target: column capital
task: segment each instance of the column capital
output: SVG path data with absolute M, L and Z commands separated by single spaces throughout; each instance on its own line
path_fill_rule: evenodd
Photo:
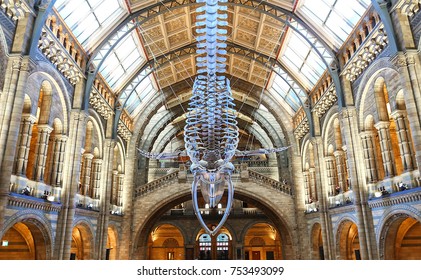
M 392 118 L 397 119 L 401 117 L 406 117 L 407 115 L 407 111 L 405 110 L 397 110 L 399 109 L 395 110 L 391 113 L 391 117 L 394 117 Z
M 360 135 L 361 139 L 369 137 L 371 138 L 377 133 L 373 130 L 367 130 L 360 132 Z
M 36 116 L 35 116 L 31 114 L 26 113 L 22 114 L 22 119 L 20 120 L 25 121 L 32 123 L 32 124 L 36 122 L 37 120 Z
M 64 134 L 58 134 L 60 135 L 55 135 L 55 140 L 63 141 L 67 141 L 68 140 L 68 136 Z
M 377 130 L 384 129 L 385 129 L 389 128 L 390 124 L 390 122 L 388 121 L 381 121 L 377 122 L 374 126 Z
M 94 155 L 90 153 L 85 153 L 81 156 L 85 159 L 90 159 L 91 161 L 94 157 Z
M 93 163 L 99 164 L 103 164 L 102 163 L 103 160 L 100 158 L 94 158 L 93 161 Z
M 332 155 L 328 155 L 324 157 L 325 162 L 334 161 L 335 159 L 336 158 Z
M 49 126 L 51 125 L 45 124 L 39 124 L 37 127 L 39 132 L 43 132 L 50 133 L 53 131 L 53 127 Z
M 334 151 L 333 155 L 336 157 L 340 156 L 344 156 L 345 154 L 346 153 L 342 150 L 337 150 L 335 151 Z

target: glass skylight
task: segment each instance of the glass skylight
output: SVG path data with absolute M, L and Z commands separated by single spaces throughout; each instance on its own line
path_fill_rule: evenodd
M 151 80 L 150 75 L 146 77 L 142 80 L 142 81 L 134 90 L 128 98 L 127 100 L 121 100 L 122 104 L 125 101 L 126 101 L 126 109 L 133 118 L 135 118 L 140 111 L 147 105 L 147 101 L 156 91 Z
M 120 5 L 120 1 L 112 0 L 56 0 L 55 7 L 60 15 L 72 31 L 78 40 L 80 44 L 86 48 L 93 44 L 93 40 L 97 40 L 103 32 L 113 25 L 120 16 L 125 13 L 125 9 Z
M 311 0 L 304 0 L 301 7 L 298 9 L 314 23 L 330 36 L 332 42 L 333 42 L 339 47 L 347 38 L 353 29 L 355 25 L 361 18 L 371 3 L 371 0 L 321 0 L 317 1 Z
M 288 45 L 286 46 L 280 59 L 289 69 L 295 73 L 295 77 L 296 76 L 301 78 L 303 84 L 308 88 L 312 88 L 317 82 L 326 69 L 326 66 L 322 59 L 316 52 L 316 50 L 300 35 L 296 32 L 290 29 L 288 41 Z M 314 39 L 310 42 L 314 45 L 316 45 L 316 40 Z M 308 33 L 304 35 L 311 36 Z
M 274 93 L 274 96 L 278 96 L 291 107 L 293 111 L 297 111 L 306 100 L 307 99 L 307 95 L 296 82 L 294 82 L 286 73 L 285 75 L 279 74 L 280 68 L 274 71 L 279 72 L 275 76 L 272 86 L 269 90 L 270 92 Z
M 131 34 L 126 36 L 112 51 L 105 60 L 102 66 L 99 70 L 101 74 L 106 80 L 111 88 L 114 90 L 119 89 L 122 84 L 136 71 L 145 60 L 140 48 L 141 45 L 135 31 L 132 31 Z

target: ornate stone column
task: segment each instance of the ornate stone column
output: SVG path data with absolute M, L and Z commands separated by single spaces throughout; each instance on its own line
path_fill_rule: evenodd
M 348 191 L 347 180 L 347 174 L 346 165 L 345 152 L 341 150 L 335 150 L 334 155 L 336 163 L 337 175 L 337 179 L 338 185 L 341 191 L 344 192 Z
M 111 205 L 117 205 L 118 189 L 118 180 L 117 182 L 118 174 L 118 170 L 113 170 L 112 175 L 112 189 L 111 193 L 110 200 Z
M 305 189 L 305 203 L 310 203 L 310 199 L 313 200 L 310 187 L 310 178 L 309 171 L 303 171 L 304 191 Z
M 374 135 L 374 131 L 365 131 L 360 134 L 362 144 L 364 160 L 366 172 L 366 182 L 369 183 L 374 183 L 378 181 L 378 177 L 377 164 L 375 157 L 375 152 L 373 139 Z
M 53 194 L 56 198 L 60 198 L 61 194 L 63 171 L 64 158 L 65 154 L 66 144 L 68 137 L 64 135 L 57 135 L 54 140 L 54 146 L 53 159 L 51 173 L 50 183 L 53 188 Z
M 413 158 L 411 145 L 409 133 L 407 125 L 406 111 L 402 110 L 395 110 L 392 114 L 396 124 L 396 127 L 399 143 L 400 154 L 404 171 L 409 171 L 413 170 Z
M 390 123 L 389 121 L 379 121 L 379 122 L 375 124 L 375 127 L 378 131 L 379 138 L 381 151 L 382 155 L 384 171 L 385 171 L 385 178 L 393 177 L 396 174 L 394 166 L 392 150 L 390 138 L 390 133 L 389 129 Z
M 328 191 L 333 197 L 336 193 L 335 187 L 337 186 L 337 182 L 336 171 L 335 160 L 334 156 L 329 156 L 325 157 L 326 170 L 327 174 L 327 181 L 329 190 Z
M 316 170 L 314 167 L 310 167 L 312 168 L 309 168 L 309 176 L 310 190 L 310 194 L 315 197 L 312 198 L 316 201 L 318 201 L 317 187 L 316 180 Z
M 34 164 L 34 180 L 40 182 L 44 182 L 44 178 L 45 166 L 47 157 L 49 137 L 51 132 L 52 132 L 53 128 L 48 125 L 38 125 L 38 137 L 37 141 L 35 155 L 36 153 L 36 158 Z
M 99 206 L 100 192 L 100 180 L 102 164 L 102 159 L 93 159 L 92 162 L 92 166 L 91 189 L 92 190 L 91 197 L 95 200 L 94 207 L 98 208 Z
M 81 172 L 81 189 L 80 193 L 85 196 L 89 196 L 91 191 L 90 192 L 91 186 L 91 173 L 93 154 L 89 153 L 85 153 L 82 155 L 83 167 L 83 168 Z
M 36 120 L 36 117 L 28 114 L 22 116 L 21 127 L 21 132 L 20 139 L 18 144 L 17 155 L 15 170 L 15 174 L 19 176 L 26 176 L 26 172 L 31 139 L 33 126 Z
M 419 171 L 421 167 L 421 118 L 419 112 L 421 112 L 421 69 L 420 64 L 421 62 L 418 51 L 414 49 L 415 50 L 408 50 L 404 53 L 399 53 L 394 57 L 392 61 L 398 69 L 399 73 L 399 77 L 405 93 L 404 95 L 406 108 L 407 117 L 412 135 L 412 140 L 414 147 L 415 159 L 414 164 L 414 168 L 417 167 Z
M 117 184 L 118 188 L 117 197 L 117 201 L 116 205 L 119 207 L 122 207 L 123 205 L 123 190 L 124 178 L 124 174 L 121 173 L 117 175 Z

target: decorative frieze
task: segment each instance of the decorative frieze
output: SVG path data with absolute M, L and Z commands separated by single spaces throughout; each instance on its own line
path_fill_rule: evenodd
M 307 119 L 303 119 L 303 120 L 298 126 L 295 130 L 294 133 L 295 137 L 299 140 L 300 140 L 308 133 L 310 129 L 308 119 L 306 118 Z
M 96 89 L 93 89 L 90 94 L 89 103 L 94 110 L 99 114 L 106 120 L 107 120 L 112 116 L 114 115 L 114 110 L 104 98 L 103 96 L 98 93 Z
M 25 13 L 30 11 L 29 10 L 27 6 L 23 1 L 19 0 L 0 0 L 0 6 L 5 12 L 12 20 L 16 21 L 25 17 Z
M 53 35 L 51 31 L 45 28 L 44 27 L 39 41 L 38 46 L 40 50 L 51 63 L 62 73 L 65 78 L 67 78 L 72 85 L 75 85 L 83 76 L 81 68 L 79 67 L 73 57 L 67 52 L 63 48 L 57 38 Z
M 121 121 L 120 120 L 118 124 L 117 131 L 118 135 L 123 139 L 128 142 L 130 139 L 132 135 L 132 133 L 126 125 Z
M 376 199 L 370 200 L 368 202 L 368 206 L 371 208 L 389 207 L 394 205 L 411 203 L 414 202 L 421 201 L 421 193 L 420 191 L 421 189 L 417 188 L 418 189 L 402 192 L 396 193 L 392 195 L 387 196 L 380 199 Z
M 396 8 L 400 9 L 401 13 L 402 13 L 410 17 L 417 13 L 419 10 L 421 2 L 421 0 L 401 0 L 396 4 Z
M 318 100 L 313 109 L 313 113 L 314 111 L 319 118 L 320 118 L 336 103 L 337 99 L 336 91 L 334 85 L 331 85 L 331 86 Z
M 388 44 L 388 39 L 385 31 L 383 28 L 383 24 L 378 24 L 377 26 L 368 36 L 356 50 L 355 52 L 347 62 L 342 73 L 346 78 L 348 80 L 352 82 L 356 80 L 370 64 L 373 60 L 377 58 L 381 52 L 385 49 Z

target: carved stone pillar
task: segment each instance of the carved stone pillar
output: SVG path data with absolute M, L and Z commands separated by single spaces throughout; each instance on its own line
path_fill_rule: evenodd
M 389 121 L 381 121 L 377 123 L 376 122 L 375 126 L 378 131 L 379 138 L 382 157 L 383 161 L 383 165 L 385 173 L 386 178 L 395 176 L 395 170 L 394 166 L 392 148 L 390 138 L 390 133 L 389 129 L 390 123 Z
M 26 172 L 31 139 L 33 126 L 36 120 L 36 117 L 31 115 L 23 115 L 21 123 L 21 132 L 20 139 L 18 145 L 17 157 L 16 161 L 15 174 L 19 176 L 26 176 Z
M 89 196 L 91 191 L 90 192 L 91 180 L 91 173 L 93 154 L 88 153 L 84 153 L 82 157 L 83 163 L 83 168 L 81 174 L 81 194 L 87 196 Z
M 309 169 L 310 188 L 310 193 L 313 197 L 314 201 L 318 201 L 317 187 L 316 180 L 316 169 L 313 167 Z
M 50 184 L 54 187 L 61 187 L 62 183 L 62 176 L 64 159 L 65 147 L 66 149 L 67 136 L 63 135 L 59 135 L 55 137 L 54 142 L 54 151 L 53 156 L 52 171 Z
M 374 135 L 374 131 L 365 131 L 367 132 L 362 132 L 360 135 L 362 144 L 364 160 L 365 164 L 366 174 L 366 182 L 369 183 L 374 183 L 378 181 L 378 177 L 377 164 L 375 156 L 375 151 L 373 139 Z
M 117 198 L 117 206 L 122 207 L 123 205 L 123 192 L 124 174 L 118 174 L 117 177 L 117 183 L 118 187 Z
M 100 180 L 102 164 L 102 159 L 94 159 L 92 162 L 92 175 L 91 179 L 92 191 L 92 195 L 91 197 L 96 200 L 99 200 L 100 198 Z
M 304 187 L 305 193 L 305 203 L 310 203 L 310 201 L 314 199 L 312 196 L 310 185 L 310 176 L 309 171 L 304 171 L 303 174 Z
M 396 127 L 399 143 L 400 154 L 402 162 L 403 167 L 405 171 L 409 171 L 413 170 L 413 161 L 410 137 L 407 125 L 406 112 L 403 110 L 397 110 L 392 113 L 392 117 L 395 119 Z
M 337 179 L 338 185 L 341 191 L 344 192 L 348 191 L 347 180 L 347 174 L 346 165 L 345 152 L 341 150 L 338 150 L 334 152 L 335 162 L 336 160 Z
M 117 205 L 118 189 L 118 182 L 117 180 L 118 176 L 118 172 L 117 170 L 113 170 L 112 175 L 112 189 L 111 193 L 110 200 L 111 205 Z
M 44 177 L 45 167 L 47 157 L 49 137 L 51 132 L 52 132 L 53 128 L 48 125 L 38 125 L 38 137 L 37 141 L 35 155 L 36 153 L 36 159 L 34 165 L 34 180 L 39 182 L 43 182 L 44 181 Z
M 336 193 L 337 179 L 336 175 L 335 158 L 332 156 L 329 156 L 325 157 L 326 168 L 327 176 L 327 180 L 329 191 L 329 192 L 331 195 L 335 195 Z

